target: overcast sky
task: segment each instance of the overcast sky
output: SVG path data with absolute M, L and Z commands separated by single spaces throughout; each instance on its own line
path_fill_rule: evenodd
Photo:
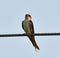
M 13 34 L 11 33 L 15 34 L 19 34 L 17 33 L 21 34 L 25 32 L 23 30 L 21 24 L 24 19 L 25 14 L 27 13 L 31 14 L 33 23 L 34 23 L 35 33 L 39 33 L 52 32 L 60 32 L 60 0 L 0 0 L 0 34 Z M 3 38 L 1 36 L 0 41 L 0 58 L 60 58 L 60 36 L 45 36 L 47 37 L 40 36 L 42 37 L 38 36 L 36 37 L 35 38 L 37 43 L 40 48 L 40 50 L 36 52 L 33 46 L 28 38 L 29 37 L 12 37 L 14 38 L 10 37 L 6 38 L 7 37 Z

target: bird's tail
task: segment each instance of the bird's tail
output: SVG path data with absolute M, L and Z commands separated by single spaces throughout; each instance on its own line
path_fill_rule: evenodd
M 34 45 L 35 49 L 36 49 L 40 50 L 39 46 L 35 43 Z
M 36 42 L 34 38 L 34 36 L 28 36 L 30 40 L 35 48 L 36 49 L 40 50 L 40 49 Z

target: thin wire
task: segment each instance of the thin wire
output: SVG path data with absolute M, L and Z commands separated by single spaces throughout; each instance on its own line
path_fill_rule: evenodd
M 27 35 L 31 36 L 30 35 L 34 36 L 32 35 L 37 36 L 60 36 L 60 33 L 37 33 L 33 34 L 0 34 L 0 37 L 16 37 L 25 36 L 29 36 Z

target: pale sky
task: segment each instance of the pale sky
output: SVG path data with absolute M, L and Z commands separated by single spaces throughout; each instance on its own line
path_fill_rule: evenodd
M 23 30 L 21 24 L 24 19 L 25 14 L 27 13 L 31 14 L 33 23 L 34 23 L 35 33 L 55 32 L 60 32 L 60 0 L 0 0 L 0 34 L 13 34 L 11 33 L 15 34 L 19 34 L 17 33 L 21 34 L 25 32 Z M 36 37 L 35 38 L 37 43 L 40 48 L 40 50 L 36 52 L 33 46 L 28 38 L 29 37 L 14 37 L 12 38 L 13 37 L 2 38 L 1 36 L 0 41 L 0 58 L 60 58 L 60 36 L 48 36 L 44 37 L 42 36 L 38 36 Z

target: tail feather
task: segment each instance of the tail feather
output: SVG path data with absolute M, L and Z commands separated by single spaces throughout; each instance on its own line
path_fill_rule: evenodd
M 35 49 L 41 50 L 40 49 L 37 44 L 34 45 Z
M 40 49 L 36 42 L 34 38 L 34 36 L 28 36 L 30 40 L 35 48 L 36 49 L 40 50 Z

